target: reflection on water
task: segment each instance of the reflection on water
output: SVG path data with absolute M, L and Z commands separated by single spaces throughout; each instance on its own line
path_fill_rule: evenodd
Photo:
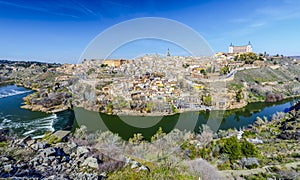
M 136 133 L 142 133 L 146 139 L 150 139 L 161 126 L 166 134 L 174 129 L 187 130 L 198 132 L 200 127 L 204 124 L 209 125 L 215 132 L 219 129 L 225 130 L 231 128 L 237 128 L 246 127 L 251 124 L 259 117 L 263 118 L 265 115 L 269 120 L 273 114 L 277 112 L 286 112 L 297 99 L 290 99 L 275 103 L 268 103 L 262 102 L 256 103 L 252 103 L 243 108 L 239 109 L 225 111 L 199 112 L 187 112 L 180 114 L 165 116 L 122 116 L 110 115 L 89 111 L 82 108 L 74 108 L 77 126 L 85 125 L 89 131 L 103 130 L 101 131 L 109 130 L 120 135 L 122 138 L 127 139 L 131 137 Z

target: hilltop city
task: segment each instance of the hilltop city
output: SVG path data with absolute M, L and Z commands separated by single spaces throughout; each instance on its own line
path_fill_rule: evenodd
M 93 114 L 103 113 L 117 115 L 128 115 L 131 119 L 134 114 L 144 123 L 142 116 L 164 116 L 189 111 L 202 111 L 235 109 L 231 111 L 224 111 L 223 123 L 230 116 L 237 116 L 241 113 L 251 114 L 256 112 L 263 114 L 259 106 L 250 112 L 243 107 L 252 102 L 274 102 L 289 98 L 299 99 L 300 89 L 300 57 L 287 57 L 279 54 L 273 55 L 252 52 L 252 43 L 243 46 L 230 45 L 228 53 L 220 52 L 211 57 L 196 57 L 172 56 L 172 51 L 168 49 L 165 56 L 155 55 L 147 55 L 134 59 L 87 59 L 79 64 L 57 64 L 34 62 L 0 60 L 0 85 L 14 84 L 34 90 L 28 96 L 24 95 L 22 108 L 50 113 L 55 113 L 78 107 L 98 113 L 86 111 Z M 299 177 L 300 101 L 290 104 L 288 112 L 278 112 L 269 117 L 258 117 L 254 123 L 239 130 L 232 129 L 213 131 L 204 123 L 197 133 L 175 129 L 169 132 L 159 126 L 149 141 L 143 136 L 143 132 L 134 134 L 126 141 L 109 131 L 90 132 L 86 125 L 76 129 L 76 122 L 74 122 L 75 131 L 61 130 L 45 133 L 42 138 L 33 139 L 30 135 L 19 138 L 11 136 L 8 130 L 0 130 L 0 177 L 17 177 L 60 179 L 172 179 L 177 176 L 186 179 L 295 179 Z M 213 114 L 220 111 L 213 111 L 213 113 L 199 112 L 191 112 L 198 114 Z M 83 118 L 87 123 L 94 120 L 87 116 Z M 116 116 L 107 115 L 109 122 Z M 263 103 L 271 106 L 276 103 Z M 188 119 L 183 120 L 189 123 Z
M 261 101 L 274 102 L 297 95 L 300 91 L 299 75 L 300 60 L 295 57 L 286 57 L 282 55 L 275 55 L 271 56 L 266 53 L 253 53 L 251 42 L 244 46 L 238 46 L 230 45 L 228 53 L 220 52 L 211 57 L 197 57 L 171 56 L 172 52 L 168 49 L 166 56 L 154 55 L 146 55 L 132 60 L 118 59 L 84 59 L 81 64 L 52 64 L 33 62 L 16 62 L 2 61 L 0 75 L 3 83 L 13 81 L 17 84 L 36 90 L 36 92 L 24 98 L 25 103 L 23 108 L 47 112 L 57 112 L 76 106 L 95 111 L 111 114 L 165 115 L 189 111 L 193 111 L 217 109 L 233 109 L 243 107 L 249 103 Z

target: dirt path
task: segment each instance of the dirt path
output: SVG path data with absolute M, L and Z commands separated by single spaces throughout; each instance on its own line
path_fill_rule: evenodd
M 272 165 L 266 166 L 259 168 L 247 170 L 229 170 L 219 171 L 220 174 L 224 176 L 222 177 L 226 177 L 226 179 L 235 179 L 232 177 L 240 177 L 242 175 L 249 175 L 253 174 L 264 173 L 269 172 L 269 168 L 274 166 L 279 168 L 286 167 L 287 169 L 296 168 L 298 166 L 300 166 L 300 161 L 296 161 L 296 162 L 289 163 L 278 165 Z

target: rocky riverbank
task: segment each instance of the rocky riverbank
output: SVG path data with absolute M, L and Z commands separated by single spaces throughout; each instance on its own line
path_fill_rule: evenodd
M 62 65 L 58 64 L 45 63 L 35 62 L 11 61 L 0 61 L 0 85 L 13 84 L 24 87 L 30 89 L 34 91 L 33 93 L 24 98 L 24 104 L 21 108 L 29 109 L 35 111 L 41 111 L 49 113 L 53 113 L 63 111 L 71 108 L 71 100 L 72 94 L 69 89 L 72 82 L 72 78 L 69 74 L 59 70 Z
M 25 105 L 22 105 L 21 108 L 28 109 L 34 111 L 40 111 L 48 113 L 55 113 L 67 110 L 71 108 L 71 104 L 70 102 L 71 96 L 69 93 L 65 92 L 58 92 L 46 93 L 39 89 L 36 93 L 31 94 L 23 98 Z

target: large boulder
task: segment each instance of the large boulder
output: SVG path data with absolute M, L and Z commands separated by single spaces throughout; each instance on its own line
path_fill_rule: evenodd
M 266 98 L 266 102 L 275 102 L 283 100 L 283 95 L 281 94 L 267 93 Z
M 56 152 L 55 148 L 51 147 L 45 149 L 41 152 L 42 156 L 46 157 L 51 156 L 56 154 Z
M 253 157 L 248 157 L 250 158 L 243 158 L 240 160 L 240 164 L 242 165 L 242 167 L 250 168 L 249 169 L 258 167 L 259 165 L 259 160 L 258 162 L 257 158 Z
M 98 169 L 99 165 L 98 167 L 98 160 L 97 159 L 92 157 L 88 157 L 82 164 L 81 166 L 88 166 L 95 169 Z
M 13 166 L 10 164 L 4 166 L 4 171 L 7 172 L 11 172 L 13 170 Z
M 83 146 L 79 146 L 77 149 L 77 156 L 81 156 L 89 152 L 89 149 L 87 147 Z

